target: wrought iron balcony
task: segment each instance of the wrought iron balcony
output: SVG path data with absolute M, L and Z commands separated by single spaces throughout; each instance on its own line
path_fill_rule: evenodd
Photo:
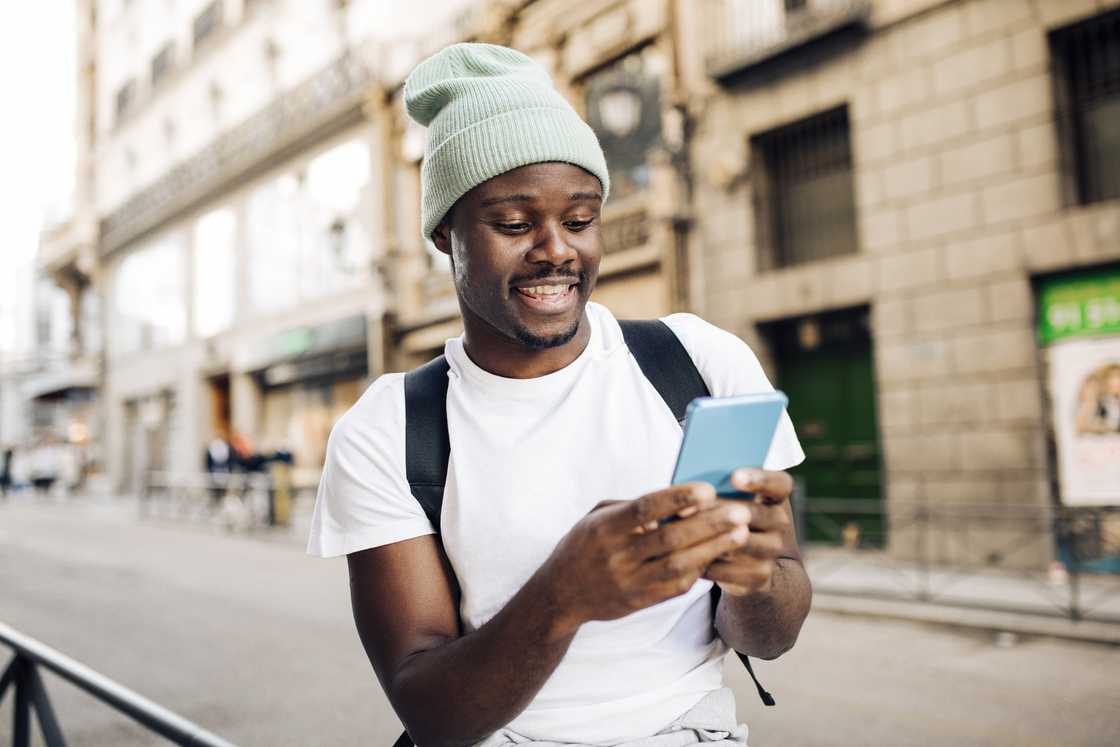
M 709 49 L 705 58 L 707 72 L 716 79 L 721 79 L 814 40 L 845 28 L 867 24 L 871 10 L 871 0 L 704 0 L 704 22 Z

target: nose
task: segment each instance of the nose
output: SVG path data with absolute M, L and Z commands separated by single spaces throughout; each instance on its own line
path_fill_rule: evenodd
M 561 266 L 576 259 L 579 255 L 570 242 L 570 238 L 561 223 L 550 223 L 543 224 L 534 238 L 534 244 L 526 256 L 526 261 L 533 263 L 546 263 L 556 266 Z

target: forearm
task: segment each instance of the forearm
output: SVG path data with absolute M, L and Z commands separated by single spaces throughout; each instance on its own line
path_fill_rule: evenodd
M 567 650 L 578 626 L 564 619 L 542 572 L 538 572 L 494 617 L 476 631 L 439 646 L 413 655 L 402 665 L 391 682 L 390 697 L 414 741 L 427 747 L 474 744 L 514 719 L 526 707 L 558 665 Z
M 777 559 L 770 590 L 739 596 L 722 594 L 716 616 L 716 627 L 721 637 L 728 645 L 741 653 L 763 659 L 773 659 L 792 648 L 811 606 L 811 585 L 802 563 L 796 559 L 784 557 Z

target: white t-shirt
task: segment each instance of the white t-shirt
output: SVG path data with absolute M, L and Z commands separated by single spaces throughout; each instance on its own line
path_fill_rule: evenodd
M 444 350 L 450 365 L 447 410 L 451 452 L 441 517 L 442 541 L 462 590 L 460 613 L 466 632 L 479 628 L 497 613 L 549 556 L 562 536 L 601 500 L 635 498 L 668 485 L 683 432 L 671 412 L 628 351 L 617 321 L 605 307 L 589 302 L 590 342 L 578 358 L 565 368 L 537 379 L 508 379 L 484 371 L 467 357 L 460 337 L 448 341 Z M 722 684 L 721 662 L 728 649 L 713 631 L 709 581 L 699 580 L 688 593 L 615 621 L 587 623 L 578 631 L 565 657 L 530 704 L 508 727 L 533 739 L 592 744 L 612 744 L 656 733 Z M 332 430 L 313 517 L 308 552 L 327 558 L 431 533 L 432 528 L 406 481 L 403 373 L 378 378 Z M 773 390 L 751 349 L 735 336 L 687 313 L 663 318 L 685 346 L 714 397 Z M 788 417 L 784 414 L 764 466 L 784 470 L 805 458 Z

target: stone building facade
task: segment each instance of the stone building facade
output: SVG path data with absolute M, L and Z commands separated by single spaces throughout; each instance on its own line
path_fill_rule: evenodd
M 1063 35 L 1090 32 L 1074 45 L 1092 57 L 1091 44 L 1116 45 L 1115 1 L 881 0 L 874 2 L 773 2 L 770 16 L 758 10 L 767 3 L 708 2 L 693 20 L 711 44 L 696 62 L 690 112 L 695 120 L 693 206 L 697 234 L 689 264 L 695 311 L 751 340 L 765 356 L 777 383 L 794 389 L 792 410 L 809 457 L 809 498 L 886 501 L 890 527 L 841 511 L 823 518 L 860 523 L 901 555 L 917 552 L 922 510 L 965 503 L 976 511 L 957 510 L 926 538 L 939 559 L 1034 565 L 1053 556 L 1047 518 L 1057 496 L 1046 353 L 1037 343 L 1036 283 L 1048 276 L 1090 266 L 1115 275 L 1120 259 L 1120 201 L 1115 193 L 1088 199 L 1075 189 L 1076 172 L 1084 167 L 1071 141 L 1068 63 L 1063 57 Z M 720 29 L 736 26 L 736 14 L 756 13 L 754 29 L 721 35 Z M 829 225 L 827 241 L 799 227 L 803 221 Z M 1120 170 L 1115 148 L 1106 169 Z

